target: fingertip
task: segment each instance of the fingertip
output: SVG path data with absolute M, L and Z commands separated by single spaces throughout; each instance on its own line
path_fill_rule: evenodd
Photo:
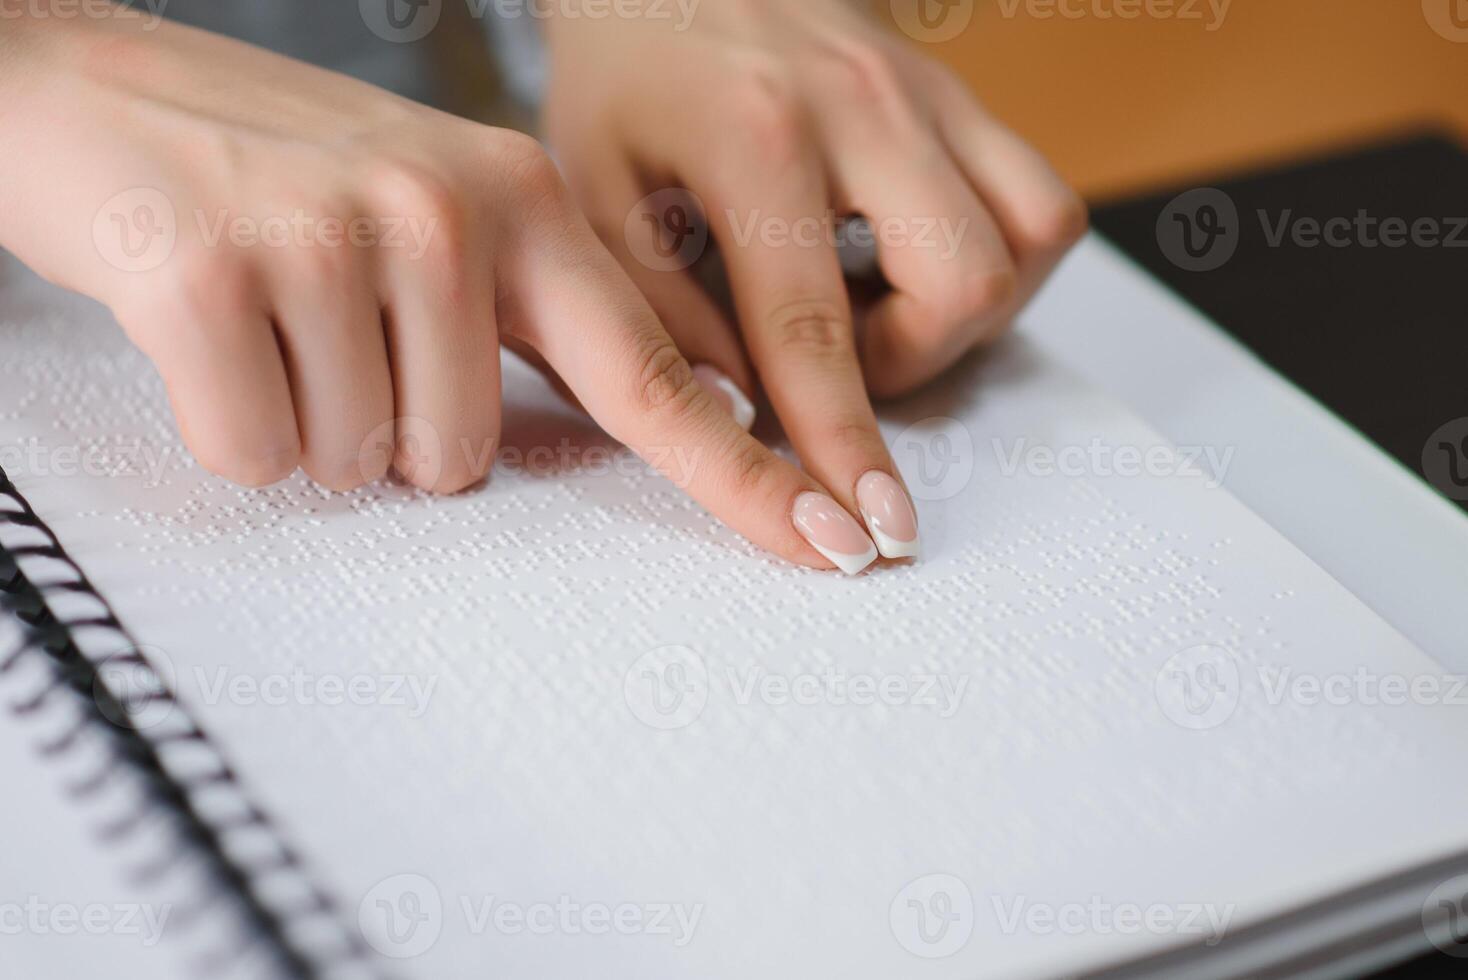
M 280 483 L 292 475 L 297 468 L 299 460 L 299 449 L 287 448 L 257 452 L 238 452 L 227 450 L 219 451 L 201 448 L 194 449 L 194 456 L 206 470 L 232 483 L 248 489 L 260 489 Z
M 858 522 L 830 496 L 820 492 L 806 491 L 797 496 L 792 506 L 791 519 L 797 531 L 814 549 L 848 576 L 855 576 L 875 562 L 879 555 L 877 547 Z
M 862 518 L 871 537 L 883 557 L 889 559 L 918 558 L 921 553 L 921 541 L 916 510 L 909 493 L 895 477 L 881 470 L 872 470 L 862 476 L 856 486 L 855 495 Z

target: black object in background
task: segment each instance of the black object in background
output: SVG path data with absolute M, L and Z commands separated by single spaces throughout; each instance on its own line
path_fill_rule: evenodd
M 1285 168 L 1095 207 L 1095 227 L 1278 371 L 1468 511 L 1468 154 L 1444 137 L 1422 136 Z

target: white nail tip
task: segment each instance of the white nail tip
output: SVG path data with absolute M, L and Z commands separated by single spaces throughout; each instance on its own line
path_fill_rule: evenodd
M 890 559 L 909 558 L 920 558 L 921 546 L 920 538 L 910 541 L 902 541 L 885 534 L 867 520 L 867 529 L 882 557 Z
M 732 415 L 737 424 L 747 431 L 751 429 L 755 419 L 756 413 L 754 406 L 739 387 L 726 378 L 722 378 L 717 383 L 719 387 L 730 399 L 732 406 Z
M 827 549 L 812 541 L 811 545 L 823 556 L 833 563 L 848 576 L 855 576 L 874 562 L 878 557 L 878 549 L 874 546 L 870 546 L 866 552 L 860 555 L 847 554 Z

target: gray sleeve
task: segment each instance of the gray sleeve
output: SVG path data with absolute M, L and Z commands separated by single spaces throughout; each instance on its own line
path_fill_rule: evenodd
M 538 107 L 543 97 L 546 81 L 547 61 L 540 23 L 527 12 L 526 5 L 494 2 L 484 2 L 485 15 L 482 20 L 505 85 L 513 98 L 523 109 L 530 110 Z
M 228 4 L 218 0 L 168 0 L 162 11 L 169 19 L 223 34 L 288 56 L 346 74 L 419 101 L 432 102 L 434 91 L 434 75 L 427 61 L 428 46 L 418 43 L 399 43 L 385 39 L 368 26 L 365 8 L 370 4 L 405 3 L 401 0 L 256 0 Z
M 236 4 L 211 0 L 133 0 L 139 6 L 157 4 L 168 18 L 235 38 L 375 84 L 409 98 L 434 105 L 442 91 L 435 51 L 436 31 L 482 30 L 511 100 L 528 115 L 538 107 L 544 88 L 546 58 L 538 20 L 531 12 L 531 5 L 517 0 L 250 0 Z M 446 4 L 464 4 L 460 9 L 447 8 Z

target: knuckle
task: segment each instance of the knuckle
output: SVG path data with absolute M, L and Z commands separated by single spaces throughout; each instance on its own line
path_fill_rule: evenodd
M 496 157 L 504 175 L 510 193 L 519 199 L 535 202 L 565 203 L 568 199 L 568 192 L 557 165 L 540 142 L 522 133 L 505 132 L 497 135 Z
M 742 436 L 727 455 L 730 489 L 736 499 L 755 501 L 763 499 L 770 491 L 778 479 L 777 458 L 758 441 L 748 436 Z
M 468 223 L 461 200 L 460 189 L 452 179 L 425 166 L 401 161 L 394 161 L 379 165 L 370 178 L 373 189 L 373 200 L 381 213 L 367 217 L 384 222 L 411 222 L 415 228 L 432 229 L 425 242 L 428 258 L 441 259 L 462 253 Z
M 730 91 L 728 111 L 737 130 L 748 134 L 752 145 L 759 146 L 763 157 L 777 161 L 785 161 L 798 157 L 804 148 L 805 126 L 797 90 L 785 70 L 763 62 L 753 62 L 741 69 L 740 80 Z
M 849 95 L 866 103 L 889 104 L 903 93 L 904 89 L 895 60 L 882 48 L 867 44 L 856 44 L 844 48 L 827 62 L 827 68 L 833 78 Z
M 1089 216 L 1087 207 L 1081 197 L 1071 189 L 1067 188 L 1061 192 L 1047 196 L 1045 202 L 1035 208 L 1025 233 L 1025 243 L 1032 252 L 1047 254 L 1064 251 L 1076 243 L 1085 233 L 1089 226 Z
M 392 160 L 378 163 L 369 177 L 377 203 L 395 213 L 419 216 L 436 216 L 454 210 L 456 195 L 451 182 L 427 167 L 403 160 Z
M 848 451 L 853 451 L 875 459 L 885 459 L 887 452 L 874 416 L 861 417 L 857 416 L 847 416 L 835 420 L 828 429 L 826 439 L 829 445 Z
M 228 252 L 201 248 L 183 251 L 165 266 L 167 272 L 157 301 L 163 308 L 176 314 L 197 319 L 221 310 L 238 311 L 250 307 L 256 283 L 247 265 Z
M 653 343 L 642 358 L 636 381 L 636 401 L 639 408 L 647 412 L 662 411 L 687 403 L 698 390 L 691 367 L 669 338 Z
M 256 307 L 255 279 L 245 264 L 230 257 L 200 249 L 174 256 L 160 272 L 161 278 L 150 284 L 146 290 L 117 299 L 112 305 L 115 316 L 129 338 L 151 357 L 158 359 L 174 343 L 180 329 L 196 330 L 206 337 L 218 337 L 221 331 L 239 331 L 251 328 L 252 319 L 242 315 Z
M 778 352 L 788 354 L 825 357 L 849 354 L 854 348 L 854 334 L 849 315 L 837 302 L 821 299 L 805 299 L 784 304 L 773 310 L 767 319 Z

